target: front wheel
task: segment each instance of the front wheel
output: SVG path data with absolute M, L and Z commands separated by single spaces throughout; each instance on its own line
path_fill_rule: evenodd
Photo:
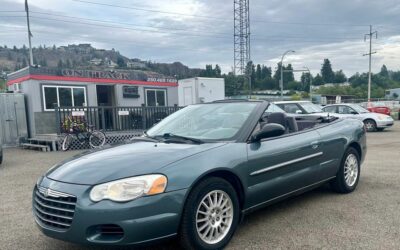
M 333 189 L 337 192 L 342 193 L 349 193 L 355 190 L 359 180 L 360 174 L 360 158 L 358 153 L 355 149 L 350 147 L 345 153 L 343 158 L 338 172 L 336 178 L 331 181 L 331 185 Z
M 221 178 L 211 177 L 201 182 L 193 189 L 189 195 L 184 209 L 180 232 L 180 237 L 182 245 L 185 249 L 222 249 L 228 244 L 236 229 L 239 221 L 239 203 L 236 192 L 230 183 Z
M 89 137 L 89 143 L 90 147 L 95 148 L 99 148 L 103 146 L 105 144 L 106 140 L 106 136 L 103 132 L 99 131 L 93 131 Z
M 368 119 L 364 121 L 364 125 L 368 133 L 369 132 L 375 132 L 377 129 L 377 125 L 375 121 L 371 119 Z
M 73 139 L 71 134 L 67 134 L 64 138 L 62 144 L 62 149 L 63 151 L 67 151 L 69 148 L 71 144 Z

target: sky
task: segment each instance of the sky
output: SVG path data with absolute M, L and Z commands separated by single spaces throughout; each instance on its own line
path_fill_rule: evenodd
M 41 44 L 61 46 L 75 43 L 90 43 L 97 48 L 109 49 L 114 48 L 127 57 L 158 62 L 174 62 L 179 61 L 190 67 L 204 68 L 206 64 L 219 64 L 225 73 L 231 71 L 233 64 L 233 0 L 155 0 L 149 1 L 127 0 L 29 0 L 33 47 Z M 373 31 L 378 31 L 378 38 L 372 41 L 372 51 L 378 52 L 372 56 L 372 72 L 378 72 L 383 63 L 391 70 L 400 70 L 400 1 L 396 0 L 261 0 L 250 0 L 251 42 L 251 58 L 254 63 L 270 66 L 274 71 L 283 53 L 288 50 L 296 51 L 285 56 L 285 64 L 290 63 L 298 70 L 307 67 L 315 74 L 319 72 L 324 58 L 329 58 L 334 71 L 342 69 L 349 78 L 354 72 L 368 72 L 368 57 L 362 55 L 369 52 L 369 42 L 364 40 L 365 34 L 369 33 L 369 25 L 373 25 Z M 0 0 L 0 44 L 10 46 L 27 44 L 26 19 L 24 11 L 24 0 Z

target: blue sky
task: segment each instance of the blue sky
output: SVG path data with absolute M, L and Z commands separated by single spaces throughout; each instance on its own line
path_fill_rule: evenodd
M 203 67 L 207 64 L 219 64 L 225 73 L 231 70 L 233 63 L 233 0 L 154 0 L 150 1 L 124 0 L 117 1 L 99 0 L 76 1 L 71 0 L 30 0 L 31 24 L 34 45 L 45 44 L 49 46 L 56 44 L 57 46 L 75 43 L 90 43 L 95 47 L 109 49 L 114 48 L 129 57 L 160 62 L 170 62 L 179 61 L 191 67 Z M 319 72 L 323 58 L 329 58 L 335 70 L 343 69 L 348 76 L 356 72 L 365 72 L 368 68 L 368 58 L 361 55 L 368 52 L 368 43 L 364 41 L 364 34 L 369 32 L 368 24 L 372 24 L 379 33 L 378 39 L 373 41 L 373 50 L 379 52 L 373 56 L 373 71 L 377 71 L 385 63 L 389 69 L 400 70 L 400 1 L 394 0 L 289 0 L 285 1 L 275 0 L 250 0 L 252 49 L 251 57 L 255 63 L 265 64 L 275 69 L 282 53 L 290 48 L 297 53 L 288 56 L 285 61 L 293 64 L 295 68 L 309 67 L 313 73 Z M 9 46 L 27 44 L 24 12 L 3 12 L 7 11 L 24 11 L 24 0 L 0 0 L 0 42 Z M 131 9 L 91 4 L 87 2 L 125 6 Z M 181 14 L 168 14 L 164 12 L 172 12 Z

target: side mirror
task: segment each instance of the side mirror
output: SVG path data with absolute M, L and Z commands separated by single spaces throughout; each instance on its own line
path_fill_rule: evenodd
M 275 123 L 270 123 L 268 124 L 267 124 L 260 130 L 253 135 L 251 139 L 253 141 L 251 142 L 260 141 L 261 139 L 279 136 L 284 134 L 285 132 L 285 127 L 282 126 L 282 125 Z
M 301 114 L 304 113 L 300 110 L 296 110 L 296 114 Z
M 355 111 L 351 111 L 351 114 L 355 115 L 359 113 Z

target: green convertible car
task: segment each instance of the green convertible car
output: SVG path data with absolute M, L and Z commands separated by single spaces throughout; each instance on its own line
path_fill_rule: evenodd
M 354 119 L 343 120 L 331 117 L 289 117 L 279 112 L 267 112 L 269 103 L 264 101 L 240 101 L 233 100 L 188 106 L 167 117 L 144 134 L 126 143 L 82 154 L 56 165 L 39 179 L 33 191 L 33 212 L 37 225 L 44 234 L 50 237 L 80 244 L 100 245 L 104 246 L 141 244 L 176 236 L 185 249 L 221 249 L 229 242 L 244 215 L 254 210 L 329 182 L 334 190 L 341 193 L 351 193 L 358 184 L 361 164 L 366 155 L 366 138 L 363 123 Z

